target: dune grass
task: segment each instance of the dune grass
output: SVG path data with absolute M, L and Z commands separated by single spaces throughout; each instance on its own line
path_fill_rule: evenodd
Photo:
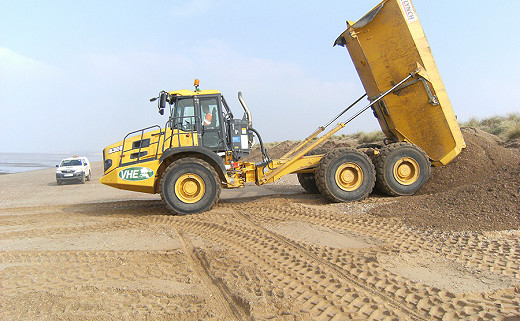
M 520 113 L 511 113 L 505 116 L 494 116 L 486 118 L 480 120 L 476 118 L 472 118 L 467 122 L 461 124 L 461 126 L 470 127 L 474 127 L 482 130 L 497 136 L 506 141 L 512 139 L 520 137 Z

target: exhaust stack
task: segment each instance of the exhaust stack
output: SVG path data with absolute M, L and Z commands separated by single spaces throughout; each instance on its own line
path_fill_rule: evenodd
M 241 92 L 238 92 L 238 98 L 247 116 L 248 124 L 251 129 L 252 126 L 252 116 L 250 111 L 245 101 L 244 100 Z

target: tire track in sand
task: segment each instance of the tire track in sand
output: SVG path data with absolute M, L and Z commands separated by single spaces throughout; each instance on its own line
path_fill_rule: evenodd
M 518 278 L 518 267 L 519 241 L 514 236 L 492 239 L 478 233 L 441 233 L 407 227 L 394 220 L 383 220 L 361 215 L 348 215 L 331 207 L 327 209 L 317 208 L 287 201 L 281 203 L 277 202 L 262 206 L 257 206 L 253 203 L 243 203 L 239 206 L 248 212 L 255 221 L 268 222 L 283 220 L 298 220 L 373 237 L 385 243 L 379 246 L 359 251 L 352 251 L 357 255 L 348 255 L 346 262 L 344 257 L 338 259 L 337 250 L 317 247 L 308 249 L 332 263 L 339 265 L 354 275 L 362 276 L 364 282 L 392 296 L 397 296 L 419 309 L 429 310 L 429 314 L 435 318 L 455 319 L 472 317 L 486 319 L 493 319 L 501 315 L 520 314 L 520 304 L 518 300 L 518 291 L 513 288 L 484 295 L 480 293 L 459 295 L 420 283 L 412 283 L 407 279 L 389 272 L 377 263 L 377 254 L 406 253 L 428 253 L 445 255 L 446 259 L 456 261 L 469 266 L 476 266 L 488 271 Z
M 350 275 L 338 266 L 328 261 L 317 256 L 311 252 L 306 250 L 296 243 L 276 233 L 270 231 L 260 225 L 253 222 L 247 215 L 242 212 L 235 210 L 235 214 L 264 233 L 275 239 L 279 242 L 301 254 L 303 256 L 308 258 L 308 260 L 317 262 L 324 267 L 331 270 L 335 277 L 342 278 L 356 287 L 360 288 L 364 292 L 369 293 L 374 299 L 374 297 L 379 299 L 377 301 L 383 302 L 387 305 L 391 306 L 394 310 L 399 311 L 406 315 L 411 319 L 416 320 L 422 320 L 426 317 L 403 304 L 403 302 L 395 299 L 374 288 L 367 286 Z
M 222 281 L 213 277 L 209 269 L 209 265 L 202 252 L 196 249 L 191 241 L 189 236 L 185 234 L 182 230 L 178 230 L 178 234 L 184 247 L 188 260 L 193 268 L 195 270 L 202 282 L 204 287 L 206 287 L 212 298 L 216 309 L 221 312 L 225 320 L 234 320 L 238 321 L 251 319 L 248 313 L 241 307 L 235 303 L 229 290 Z
M 412 252 L 417 251 L 424 251 L 443 255 L 452 260 L 471 266 L 520 280 L 520 238 L 513 236 L 494 239 L 477 232 L 459 232 L 453 233 L 416 229 L 408 227 L 395 220 L 377 219 L 363 215 L 346 215 L 334 207 L 324 208 L 314 208 L 286 200 L 282 203 L 274 202 L 268 206 L 259 206 L 254 202 L 250 203 L 232 204 L 244 211 L 254 213 L 255 220 L 275 219 L 300 220 L 323 226 L 355 232 L 361 235 L 369 236 L 384 241 L 395 250 Z M 348 204 L 352 207 L 362 207 L 364 204 Z
M 365 318 L 382 319 L 378 315 L 382 312 L 408 319 L 413 318 L 408 315 L 397 312 L 383 302 L 371 301 L 371 297 L 352 284 L 339 277 L 339 282 L 326 270 L 320 270 L 320 264 L 302 258 L 282 246 L 279 242 L 253 226 L 237 219 L 232 214 L 234 206 L 218 212 L 189 217 L 185 220 L 175 220 L 176 224 L 180 224 L 197 234 L 230 248 L 238 254 L 260 268 L 284 289 L 288 296 L 300 302 L 315 318 L 344 317 L 351 318 L 360 317 L 359 310 Z M 329 262 L 375 292 L 384 292 L 385 295 L 419 313 L 423 313 L 423 318 L 451 320 L 470 319 L 494 320 L 503 316 L 520 312 L 520 307 L 513 289 L 489 293 L 489 298 L 485 293 L 457 295 L 444 290 L 413 281 L 390 272 L 377 263 L 376 254 L 399 251 L 412 252 L 425 249 L 420 243 L 425 241 L 426 231 L 396 228 L 391 224 L 387 229 L 374 227 L 384 223 L 369 224 L 375 219 L 365 218 L 355 218 L 356 223 L 344 222 L 335 228 L 350 230 L 367 231 L 385 241 L 389 238 L 399 244 L 394 248 L 388 242 L 370 249 L 350 251 L 323 251 L 319 248 L 298 245 L 305 251 L 312 252 L 315 257 L 323 257 Z M 315 210 L 299 206 L 289 207 L 279 211 L 273 211 L 275 221 L 287 219 L 308 219 L 316 214 Z M 249 205 L 247 211 L 251 219 L 269 222 L 264 210 L 275 206 L 268 204 L 261 206 Z M 337 224 L 346 217 L 332 219 L 333 213 L 326 211 L 317 217 L 317 223 L 326 223 L 324 215 Z M 363 304 L 353 309 L 347 302 L 358 304 L 354 299 L 360 297 Z M 309 272 L 300 273 L 296 265 L 304 265 Z M 316 282 L 312 273 L 321 275 L 322 282 Z M 335 300 L 328 300 L 328 294 L 334 295 Z M 349 292 L 355 292 L 357 297 L 350 296 Z M 331 291 L 334 285 L 340 289 Z M 397 227 L 399 222 L 393 222 Z M 286 238 L 279 235 L 282 240 Z
M 427 312 L 420 309 L 416 313 L 412 308 L 406 307 L 406 301 L 397 301 L 386 295 L 379 295 L 377 291 L 365 286 L 361 283 L 345 277 L 345 273 L 338 273 L 338 268 L 308 252 L 297 244 L 287 241 L 283 237 L 270 232 L 233 213 L 213 213 L 189 217 L 189 219 L 175 221 L 183 230 L 200 235 L 207 239 L 232 249 L 243 262 L 248 262 L 272 281 L 274 286 L 280 289 L 280 295 L 291 302 L 295 301 L 302 311 L 309 313 L 313 319 L 322 320 L 363 319 L 382 320 L 386 319 L 419 320 L 429 319 Z M 227 216 L 227 220 L 223 220 L 220 216 Z

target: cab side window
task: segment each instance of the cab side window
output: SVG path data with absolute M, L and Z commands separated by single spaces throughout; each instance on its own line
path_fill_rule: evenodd
M 215 129 L 219 128 L 220 124 L 220 118 L 218 109 L 218 105 L 217 98 L 204 98 L 200 100 L 201 114 L 201 119 L 203 126 L 207 129 Z

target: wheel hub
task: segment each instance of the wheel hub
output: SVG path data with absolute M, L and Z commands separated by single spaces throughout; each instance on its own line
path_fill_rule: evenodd
M 363 172 L 361 168 L 357 164 L 351 163 L 345 163 L 340 166 L 336 171 L 335 179 L 337 184 L 342 190 L 349 191 L 353 191 L 360 187 L 363 180 Z
M 198 187 L 196 183 L 192 181 L 188 181 L 184 183 L 182 187 L 183 191 L 186 195 L 192 196 L 196 194 L 198 189 Z
M 417 181 L 420 173 L 420 167 L 418 163 L 415 159 L 408 157 L 403 157 L 396 162 L 393 169 L 393 173 L 395 178 L 400 184 L 405 185 L 410 185 Z
M 175 194 L 182 202 L 187 203 L 194 203 L 200 200 L 204 196 L 205 190 L 205 186 L 204 182 L 201 177 L 195 174 L 184 174 L 178 178 L 175 184 Z

